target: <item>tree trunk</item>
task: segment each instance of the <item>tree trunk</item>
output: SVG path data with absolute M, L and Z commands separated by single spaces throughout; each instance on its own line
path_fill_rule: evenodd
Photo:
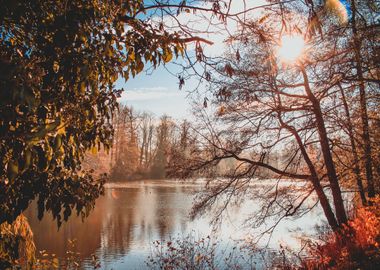
M 308 155 L 301 138 L 295 128 L 284 123 L 281 117 L 280 113 L 278 113 L 278 117 L 282 127 L 285 127 L 295 138 L 299 147 L 303 157 L 309 169 L 311 177 L 311 181 L 315 191 L 316 191 L 318 198 L 320 202 L 326 218 L 329 224 L 333 231 L 337 231 L 339 229 L 339 225 L 330 204 L 326 195 L 319 181 L 317 172 L 313 164 Z
M 357 74 L 359 83 L 360 107 L 360 111 L 362 123 L 363 132 L 364 154 L 366 173 L 367 182 L 368 188 L 368 197 L 373 198 L 375 195 L 374 181 L 373 177 L 372 164 L 371 146 L 369 130 L 369 124 L 367 108 L 367 102 L 366 93 L 363 74 L 362 62 L 362 58 L 360 50 L 361 46 L 361 42 L 358 35 L 357 31 L 356 22 L 356 5 L 355 0 L 351 0 L 352 12 L 352 27 L 354 43 L 354 54 L 356 65 Z
M 139 164 L 140 168 L 143 168 L 144 154 L 146 152 L 145 147 L 146 149 L 147 132 L 146 127 L 147 126 L 143 125 L 142 136 L 142 141 L 140 151 Z
M 347 120 L 347 127 L 349 135 L 352 153 L 353 154 L 354 162 L 353 170 L 355 174 L 356 178 L 357 185 L 358 187 L 362 205 L 367 205 L 367 202 L 363 186 L 362 179 L 360 174 L 359 159 L 356 146 L 355 139 L 354 140 L 353 126 L 351 121 L 349 108 L 347 102 L 343 88 L 340 84 L 338 84 L 341 94 L 344 107 Z
M 301 69 L 305 85 L 305 90 L 312 104 L 317 126 L 320 142 L 323 157 L 326 168 L 334 203 L 336 216 L 339 224 L 340 225 L 347 223 L 347 217 L 343 202 L 342 195 L 331 152 L 328 140 L 327 133 L 319 101 L 314 95 L 311 90 L 308 79 L 305 69 L 302 66 Z

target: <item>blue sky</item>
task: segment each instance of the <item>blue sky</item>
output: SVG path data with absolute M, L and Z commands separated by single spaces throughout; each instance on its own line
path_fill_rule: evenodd
M 187 80 L 181 91 L 178 87 L 178 77 L 169 73 L 163 66 L 159 66 L 156 70 L 140 73 L 134 78 L 130 78 L 127 83 L 120 79 L 117 83 L 117 87 L 122 87 L 125 89 L 119 102 L 132 106 L 138 111 L 148 111 L 158 116 L 166 114 L 176 119 L 187 118 L 191 118 L 191 100 L 187 99 L 188 92 L 194 90 L 197 85 L 197 79 Z M 204 47 L 204 52 L 209 56 L 218 56 L 226 49 L 224 41 L 226 37 L 226 33 L 222 31 L 219 33 L 219 29 L 215 24 L 211 25 L 198 20 L 196 15 L 189 13 L 182 13 L 178 18 L 183 24 L 200 30 L 201 36 L 214 42 L 214 45 Z M 239 12 L 246 8 L 259 6 L 267 2 L 264 0 L 258 0 L 252 1 L 234 0 L 231 8 L 231 12 Z M 171 64 L 166 65 L 172 73 L 177 74 L 179 70 L 178 66 Z M 230 21 L 228 23 L 230 32 L 237 28 L 236 22 Z M 189 54 L 194 54 L 194 45 L 189 44 L 188 49 Z M 260 12 L 252 11 L 252 16 Z M 174 24 L 169 20 L 164 23 Z M 177 62 L 183 62 L 180 58 Z M 216 19 L 217 24 L 221 22 Z
M 180 70 L 178 65 L 168 64 L 159 66 L 156 70 L 143 71 L 134 78 L 131 77 L 126 83 L 122 78 L 117 81 L 117 88 L 123 87 L 125 91 L 123 92 L 122 96 L 119 100 L 121 103 L 126 104 L 141 112 L 145 111 L 150 112 L 158 117 L 165 114 L 170 116 L 175 119 L 191 118 L 191 102 L 187 97 L 190 91 L 194 90 L 197 84 L 196 79 L 186 80 L 185 85 L 179 91 L 178 77 L 174 74 L 178 74 Z M 176 18 L 180 20 L 186 25 L 188 21 L 195 17 L 194 15 L 185 13 Z M 193 45 L 190 44 L 188 53 L 193 55 Z M 175 25 L 174 21 L 164 21 L 170 25 Z M 154 3 L 154 1 L 146 0 L 145 4 Z M 169 3 L 180 3 L 180 0 L 174 0 Z M 175 61 L 180 63 L 185 61 L 179 58 Z M 194 0 L 192 4 L 197 3 Z M 189 19 L 182 20 L 187 17 Z M 199 3 L 203 3 L 201 0 Z M 169 72 L 166 68 L 170 70 Z
M 165 114 L 177 119 L 189 118 L 191 115 L 190 111 L 191 107 L 189 98 L 187 100 L 188 92 L 194 89 L 195 85 L 194 81 L 186 81 L 185 86 L 179 91 L 178 78 L 167 71 L 164 66 L 159 66 L 156 70 L 140 73 L 134 78 L 130 78 L 126 83 L 124 80 L 120 80 L 116 83 L 118 87 L 123 87 L 125 90 L 119 100 L 124 104 L 132 106 L 138 111 L 147 111 L 159 116 Z M 173 65 L 169 65 L 167 66 L 173 74 L 178 72 L 178 68 Z

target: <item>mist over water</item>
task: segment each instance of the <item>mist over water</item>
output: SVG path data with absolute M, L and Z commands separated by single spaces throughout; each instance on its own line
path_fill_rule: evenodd
M 77 250 L 84 263 L 83 268 L 92 269 L 91 263 L 92 253 L 99 257 L 102 269 L 143 269 L 147 267 L 145 261 L 151 253 L 153 241 L 174 238 L 183 238 L 191 234 L 196 238 L 206 237 L 210 235 L 219 241 L 221 247 L 230 248 L 235 244 L 235 240 L 244 240 L 251 234 L 260 231 L 242 225 L 253 211 L 259 207 L 259 202 L 254 199 L 245 200 L 241 205 L 232 205 L 224 216 L 222 222 L 215 232 L 210 224 L 212 212 L 194 220 L 190 220 L 189 215 L 196 192 L 201 190 L 203 186 L 202 181 L 190 182 L 179 182 L 172 180 L 147 180 L 143 181 L 135 181 L 119 184 L 107 184 L 104 196 L 97 200 L 95 208 L 83 223 L 80 217 L 73 217 L 58 230 L 50 215 L 46 215 L 40 222 L 37 218 L 36 206 L 32 205 L 26 212 L 29 221 L 34 233 L 37 250 L 45 250 L 49 253 L 53 253 L 61 258 L 65 257 L 69 247 L 67 243 L 68 239 L 76 239 Z M 300 229 L 308 234 L 313 234 L 315 225 L 321 225 L 325 220 L 319 207 L 315 207 L 309 212 L 301 217 L 284 219 L 277 227 L 270 240 L 268 247 L 275 249 L 281 244 L 297 248 L 300 244 L 297 239 Z M 267 244 L 268 237 L 264 237 L 260 243 L 263 246 Z M 269 226 L 274 224 L 266 224 L 263 228 Z M 266 187 L 263 182 L 261 189 Z M 260 188 L 259 184 L 255 189 Z

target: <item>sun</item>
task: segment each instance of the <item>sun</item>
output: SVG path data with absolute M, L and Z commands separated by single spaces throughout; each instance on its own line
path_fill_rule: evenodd
M 302 35 L 284 35 L 281 39 L 279 47 L 277 53 L 280 60 L 280 61 L 290 63 L 297 61 L 302 55 L 304 53 L 305 47 L 305 41 Z

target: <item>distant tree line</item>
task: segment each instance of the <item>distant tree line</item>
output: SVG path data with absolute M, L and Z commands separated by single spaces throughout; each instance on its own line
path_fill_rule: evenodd
M 85 161 L 86 167 L 94 169 L 103 173 L 105 169 L 109 171 L 111 181 L 122 181 L 146 179 L 158 179 L 182 177 L 193 177 L 206 176 L 211 170 L 214 176 L 226 177 L 232 174 L 234 169 L 238 163 L 233 158 L 224 160 L 212 168 L 208 168 L 207 172 L 201 170 L 197 171 L 189 171 L 186 164 L 189 160 L 197 159 L 202 160 L 207 158 L 209 146 L 205 146 L 198 137 L 201 135 L 197 130 L 195 124 L 186 119 L 180 120 L 175 120 L 166 115 L 157 117 L 148 112 L 138 112 L 132 107 L 124 105 L 120 105 L 120 109 L 115 113 L 113 122 L 115 129 L 115 134 L 113 140 L 113 146 L 108 153 L 94 151 L 93 155 L 87 155 Z M 278 151 L 273 155 L 262 157 L 266 162 L 275 165 L 285 162 L 289 154 L 288 147 Z M 268 178 L 276 176 L 268 170 L 258 169 L 255 175 L 260 178 Z M 102 164 L 108 162 L 109 166 Z
M 110 152 L 110 177 L 112 181 L 120 181 L 153 178 L 154 179 L 162 179 L 169 176 L 169 172 L 171 164 L 177 163 L 196 151 L 195 140 L 190 128 L 190 124 L 187 120 L 175 121 L 168 116 L 164 115 L 159 118 L 154 117 L 151 113 L 144 112 L 140 113 L 135 110 L 131 107 L 121 105 L 119 110 L 114 116 L 115 135 L 114 136 L 113 147 Z

